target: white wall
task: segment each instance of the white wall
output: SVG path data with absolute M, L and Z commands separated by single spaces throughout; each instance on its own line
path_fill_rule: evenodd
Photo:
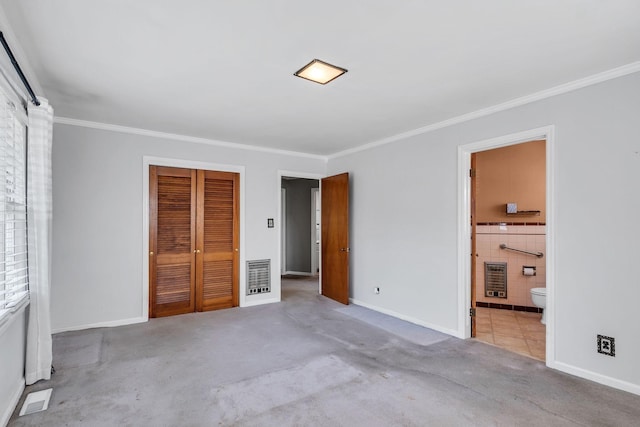
M 640 258 L 640 220 L 640 72 L 558 96 L 386 145 L 328 160 L 328 174 L 349 171 L 351 175 L 351 244 L 352 298 L 356 301 L 453 334 L 460 329 L 457 316 L 457 146 L 555 124 L 554 170 L 555 242 L 555 294 L 556 316 L 554 367 L 640 394 L 640 370 L 636 367 L 640 356 L 640 324 L 637 320 L 636 307 L 640 297 L 640 285 L 635 266 Z M 596 334 L 616 337 L 616 358 L 596 353 Z M 378 296 L 372 292 L 373 285 L 382 288 Z
M 240 197 L 245 220 L 244 234 L 245 240 L 240 259 L 272 259 L 272 293 L 247 297 L 247 304 L 280 297 L 280 286 L 278 262 L 279 228 L 267 229 L 267 218 L 277 218 L 279 191 L 278 170 L 298 171 L 304 173 L 325 173 L 326 162 L 319 158 L 302 157 L 202 144 L 61 124 L 55 124 L 54 129 L 53 156 L 53 209 L 52 328 L 57 331 L 97 326 L 114 325 L 142 320 L 143 264 L 143 156 L 179 159 L 244 167 L 244 194 Z
M 22 309 L 13 315 L 9 321 L 0 327 L 0 425 L 5 425 L 11 416 L 17 403 L 25 384 L 24 379 L 26 332 L 26 310 Z

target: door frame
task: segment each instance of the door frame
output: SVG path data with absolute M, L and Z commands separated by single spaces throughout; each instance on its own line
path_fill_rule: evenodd
M 239 189 L 239 217 L 240 221 L 239 252 L 239 306 L 243 307 L 246 303 L 246 270 L 241 267 L 245 265 L 245 214 L 244 210 L 245 184 L 245 167 L 238 165 L 221 164 L 189 160 L 148 156 L 143 156 L 142 163 L 142 202 L 143 206 L 142 231 L 142 317 L 145 321 L 149 321 L 149 165 L 181 168 L 207 170 L 238 173 L 240 182 Z
M 312 188 L 311 191 L 311 260 L 311 276 L 316 275 L 320 268 L 320 261 L 321 251 L 316 244 L 316 237 L 321 237 L 316 235 L 316 209 L 321 208 L 320 195 L 320 182 L 318 182 L 318 188 Z M 316 205 L 316 196 L 318 201 Z M 316 252 L 318 253 L 316 258 Z
M 280 240 L 281 244 L 280 249 L 280 274 L 282 275 L 286 274 L 286 257 L 287 253 L 286 242 L 286 223 L 287 219 L 286 210 L 286 189 L 281 187 L 280 204 L 280 214 L 279 218 L 280 224 Z
M 534 140 L 544 139 L 546 154 L 546 255 L 545 253 L 547 298 L 546 305 L 546 366 L 555 367 L 555 327 L 556 323 L 555 306 L 555 286 L 556 282 L 555 257 L 555 229 L 556 207 L 554 154 L 555 140 L 555 125 L 542 127 L 485 140 L 478 141 L 458 146 L 458 284 L 458 338 L 471 338 L 471 320 L 469 313 L 471 306 L 471 261 L 470 256 L 471 228 L 470 220 L 471 210 L 470 202 L 471 192 L 471 180 L 469 173 L 471 166 L 471 154 L 482 151 L 503 147 Z
M 282 177 L 288 177 L 314 179 L 319 181 L 329 175 L 324 174 L 308 173 L 296 171 L 278 170 L 277 173 L 277 189 L 278 198 L 277 205 L 278 207 L 277 218 L 282 218 L 282 194 L 281 190 L 282 186 Z M 277 265 L 281 265 L 282 261 L 282 230 L 283 224 L 279 223 L 277 227 L 280 237 L 278 241 L 278 260 Z M 321 293 L 322 274 L 321 263 L 321 255 L 320 253 L 319 266 L 320 271 L 319 274 L 319 285 L 318 292 Z M 279 275 L 278 277 L 278 291 L 277 300 L 281 302 L 281 280 Z M 319 183 L 319 190 L 321 196 L 321 186 Z

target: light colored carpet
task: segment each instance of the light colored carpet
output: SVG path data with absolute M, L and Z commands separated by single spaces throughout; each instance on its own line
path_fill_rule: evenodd
M 357 305 L 352 304 L 335 310 L 337 311 L 376 327 L 397 336 L 419 345 L 427 346 L 450 338 L 450 336 L 439 332 L 374 311 Z
M 25 393 L 53 387 L 49 410 L 11 419 L 9 426 L 368 426 L 636 426 L 640 417 L 640 397 L 548 369 L 540 362 L 476 341 L 445 337 L 359 307 L 347 307 L 317 295 L 317 282 L 310 280 L 288 280 L 283 283 L 283 303 L 154 319 L 148 323 L 58 334 L 54 336 L 54 365 L 58 368 L 52 379 L 27 387 Z
M 99 330 L 91 330 L 81 334 L 60 334 L 53 342 L 53 352 L 56 356 L 56 362 L 53 366 L 57 369 L 66 369 L 99 364 L 102 351 L 102 345 L 103 333 Z

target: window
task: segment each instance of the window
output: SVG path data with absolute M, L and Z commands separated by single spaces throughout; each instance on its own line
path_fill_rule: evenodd
M 11 101 L 5 94 L 0 91 L 0 320 L 5 317 L 28 296 L 27 225 L 26 190 L 26 137 L 26 115 L 20 112 L 21 105 Z

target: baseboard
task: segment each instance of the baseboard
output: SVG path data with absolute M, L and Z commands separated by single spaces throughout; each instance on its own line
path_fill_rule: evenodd
M 25 388 L 25 383 L 24 378 L 21 378 L 16 385 L 14 394 L 8 403 L 10 404 L 7 407 L 3 409 L 2 417 L 0 419 L 0 425 L 6 427 L 13 413 L 19 402 L 23 392 Z
M 593 381 L 597 383 L 628 392 L 633 394 L 640 395 L 640 385 L 627 382 L 590 371 L 560 362 L 554 362 L 547 365 L 550 368 L 555 369 L 575 376 Z
M 243 307 L 241 308 L 273 303 L 276 303 L 281 301 L 279 297 L 276 297 L 268 299 L 263 299 L 251 301 L 247 301 L 245 300 L 244 304 L 240 307 Z
M 141 317 L 135 317 L 137 318 L 122 319 L 113 321 L 101 322 L 90 324 L 81 325 L 58 328 L 52 329 L 52 334 L 64 332 L 106 327 L 114 327 L 147 322 L 149 318 Z
M 497 309 L 514 311 L 527 312 L 538 313 L 542 313 L 543 309 L 538 307 L 524 306 L 509 304 L 505 304 L 492 302 L 476 301 L 476 307 L 480 307 Z
M 282 275 L 290 275 L 307 276 L 313 276 L 314 274 L 310 272 L 289 271 L 288 271 L 284 271 L 286 272 Z
M 433 324 L 408 316 L 398 313 L 394 311 L 383 308 L 376 306 L 351 298 L 350 297 L 350 302 L 354 304 L 391 316 L 405 321 L 443 333 L 451 336 L 458 337 L 458 331 L 453 329 L 445 328 L 438 325 Z

